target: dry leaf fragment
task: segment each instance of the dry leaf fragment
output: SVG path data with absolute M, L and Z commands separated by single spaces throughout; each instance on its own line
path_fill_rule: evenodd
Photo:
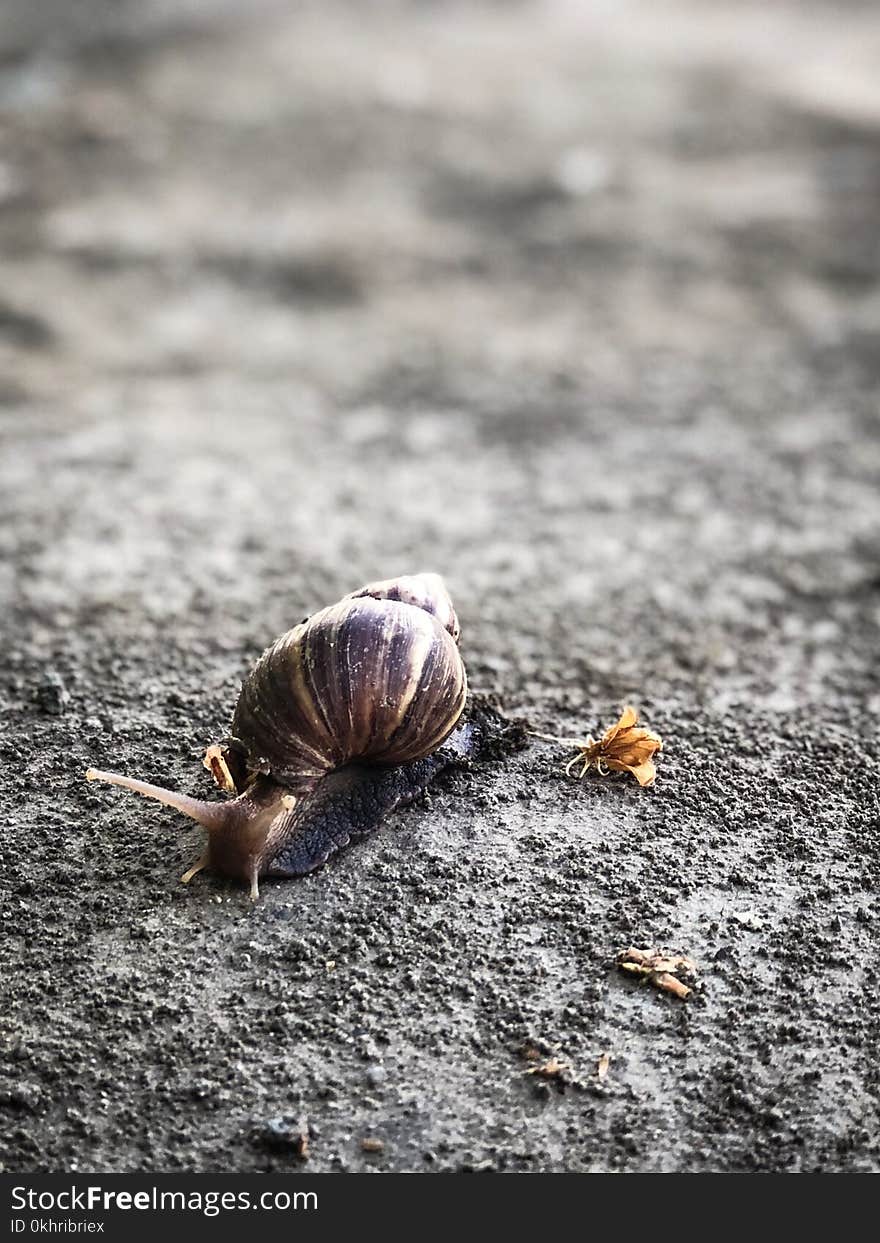
M 643 978 L 660 990 L 669 993 L 682 1000 L 686 999 L 693 991 L 692 987 L 686 984 L 678 977 L 682 975 L 694 977 L 697 969 L 696 964 L 688 957 L 677 955 L 667 955 L 655 950 L 642 951 L 631 946 L 617 957 L 619 969 L 625 973 Z
M 692 989 L 681 982 L 678 978 L 667 972 L 655 972 L 651 978 L 652 984 L 662 991 L 666 991 L 683 1000 L 687 998 L 691 993 Z
M 575 767 L 580 764 L 581 769 L 577 777 L 582 778 L 593 765 L 601 776 L 611 771 L 630 772 L 642 786 L 650 785 L 655 779 L 656 771 L 653 759 L 654 754 L 662 749 L 662 740 L 658 735 L 648 730 L 637 728 L 638 714 L 632 706 L 626 706 L 616 724 L 610 727 L 597 742 L 590 735 L 581 743 L 576 743 L 577 753 L 566 765 L 566 772 L 570 775 Z
M 554 1056 L 540 1064 L 529 1068 L 525 1073 L 531 1075 L 537 1075 L 543 1078 L 563 1080 L 570 1070 L 568 1063 Z
M 643 952 L 634 947 L 630 947 L 619 955 L 619 962 L 622 967 L 629 970 L 636 970 L 640 968 L 644 968 L 650 970 L 653 960 L 653 951 Z
M 522 1057 L 533 1064 L 524 1071 L 526 1075 L 535 1077 L 546 1082 L 553 1082 L 561 1092 L 569 1086 L 578 1087 L 585 1086 L 578 1077 L 570 1063 L 559 1054 L 559 1047 L 551 1045 L 544 1041 L 527 1042 L 519 1051 Z
M 601 1055 L 598 1061 L 597 1068 L 597 1076 L 600 1081 L 604 1080 L 608 1073 L 610 1067 L 611 1059 L 610 1053 L 606 1052 Z
M 682 956 L 666 956 L 658 955 L 651 964 L 651 968 L 654 973 L 687 974 L 694 974 L 697 965 L 690 959 Z
M 561 1046 L 538 1037 L 528 1039 L 519 1049 L 520 1056 L 529 1061 L 535 1061 L 546 1060 L 553 1057 L 560 1052 Z

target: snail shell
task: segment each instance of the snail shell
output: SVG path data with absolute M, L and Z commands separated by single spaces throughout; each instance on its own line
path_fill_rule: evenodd
M 243 684 L 234 715 L 229 749 L 244 755 L 246 781 L 259 771 L 292 788 L 354 761 L 399 765 L 424 757 L 436 749 L 452 731 L 463 710 L 467 687 L 465 669 L 457 645 L 458 623 L 447 592 L 439 576 L 425 574 L 371 585 L 320 611 L 282 636 L 265 652 Z
M 182 878 L 186 881 L 206 866 L 249 880 L 254 898 L 262 875 L 294 875 L 313 869 L 352 838 L 374 829 L 387 811 L 421 792 L 439 769 L 472 753 L 477 733 L 466 725 L 456 731 L 465 703 L 468 682 L 458 647 L 459 626 L 451 600 L 439 575 L 421 574 L 369 584 L 286 632 L 265 652 L 243 682 L 233 717 L 231 737 L 207 749 L 205 763 L 223 789 L 238 796 L 225 803 L 203 802 L 133 779 L 91 769 L 86 776 L 122 786 L 175 807 L 208 828 L 206 853 Z

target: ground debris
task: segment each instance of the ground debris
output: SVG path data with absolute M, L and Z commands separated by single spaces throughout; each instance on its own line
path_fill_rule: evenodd
M 544 1062 L 529 1068 L 525 1073 L 531 1075 L 538 1075 L 547 1079 L 555 1079 L 562 1082 L 571 1069 L 568 1063 L 554 1056 Z
M 361 1149 L 364 1153 L 373 1154 L 379 1154 L 383 1152 L 385 1146 L 384 1141 L 376 1137 L 363 1137 L 360 1142 Z
M 42 712 L 49 715 L 60 715 L 64 713 L 70 701 L 71 697 L 60 674 L 55 669 L 48 669 L 43 674 L 35 687 L 34 696 L 37 705 Z
M 532 736 L 574 748 L 577 753 L 565 764 L 565 771 L 569 776 L 579 767 L 578 778 L 582 778 L 593 766 L 602 777 L 613 771 L 630 773 L 642 787 L 651 785 L 657 776 L 653 756 L 662 749 L 662 739 L 650 730 L 638 728 L 638 713 L 632 706 L 625 706 L 617 722 L 606 730 L 598 741 L 590 735 L 583 739 L 566 740 L 532 730 Z
M 310 1133 L 308 1122 L 304 1119 L 296 1119 L 280 1117 L 268 1120 L 257 1128 L 257 1138 L 266 1147 L 277 1152 L 286 1152 L 302 1161 L 308 1160 L 310 1153 L 309 1141 Z
M 693 993 L 697 968 L 696 963 L 682 955 L 669 955 L 657 950 L 639 950 L 633 946 L 619 953 L 617 961 L 619 969 L 624 973 L 644 979 L 658 989 L 684 1000 Z M 690 984 L 683 982 L 681 975 L 691 980 Z
M 595 766 L 600 775 L 605 775 L 609 770 L 627 772 L 634 776 L 641 786 L 652 784 L 655 779 L 656 771 L 652 756 L 662 748 L 662 741 L 658 735 L 648 730 L 636 728 L 639 719 L 637 711 L 632 706 L 625 706 L 618 721 L 606 731 L 597 743 L 590 737 L 578 746 L 578 754 L 566 765 L 566 772 L 570 773 L 573 767 L 580 763 L 582 768 L 579 776 L 583 777 L 591 766 Z
M 602 1082 L 607 1076 L 611 1062 L 611 1054 L 606 1051 L 600 1057 L 597 1064 L 597 1078 Z
M 532 1063 L 524 1073 L 546 1083 L 553 1083 L 561 1093 L 568 1087 L 585 1087 L 584 1083 L 576 1074 L 570 1063 L 560 1054 L 559 1047 L 547 1045 L 544 1041 L 526 1042 L 520 1051 L 522 1057 Z

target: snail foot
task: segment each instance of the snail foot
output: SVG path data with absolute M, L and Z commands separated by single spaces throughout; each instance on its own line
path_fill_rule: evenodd
M 345 846 L 374 832 L 389 813 L 418 799 L 442 771 L 476 762 L 501 759 L 526 745 L 525 726 L 507 719 L 483 697 L 473 696 L 458 726 L 439 748 L 426 758 L 396 766 L 351 764 L 322 777 L 303 797 L 286 804 L 289 810 L 284 822 L 275 826 L 281 844 L 265 872 L 271 876 L 299 876 L 316 869 Z

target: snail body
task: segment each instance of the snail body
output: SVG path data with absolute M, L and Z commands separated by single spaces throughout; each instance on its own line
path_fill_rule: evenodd
M 228 738 L 207 748 L 204 761 L 220 787 L 233 798 L 219 802 L 197 800 L 135 779 L 92 769 L 85 775 L 152 797 L 185 813 L 209 831 L 203 856 L 181 878 L 186 882 L 206 867 L 246 880 L 255 899 L 260 877 L 300 875 L 315 868 L 346 843 L 373 830 L 392 808 L 417 796 L 441 769 L 475 755 L 486 728 L 479 722 L 461 723 L 467 692 L 466 672 L 458 647 L 459 625 L 448 593 L 439 575 L 421 574 L 370 584 L 307 618 L 268 648 L 242 683 Z

